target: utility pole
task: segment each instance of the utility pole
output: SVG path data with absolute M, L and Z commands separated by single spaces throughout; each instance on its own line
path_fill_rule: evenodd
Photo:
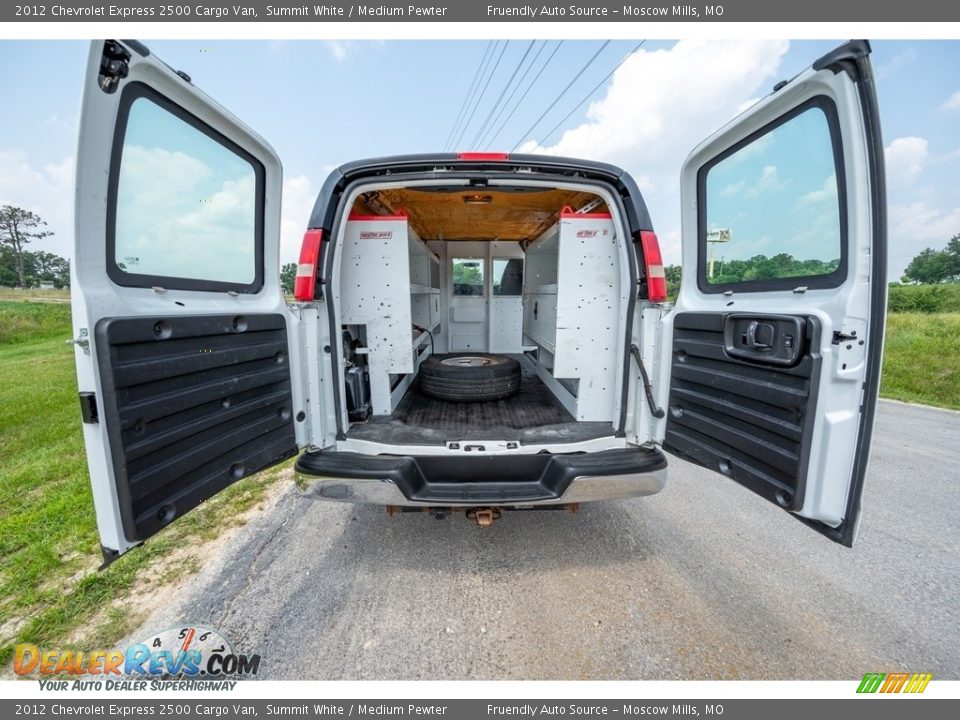
M 716 244 L 729 242 L 731 238 L 731 229 L 714 229 L 707 232 L 706 240 L 710 245 L 709 261 L 708 278 L 712 279 L 714 275 L 716 258 Z

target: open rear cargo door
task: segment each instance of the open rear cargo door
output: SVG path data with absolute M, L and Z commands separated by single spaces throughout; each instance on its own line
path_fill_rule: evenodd
M 683 275 L 680 296 L 673 314 L 671 377 L 664 443 L 667 450 L 716 471 L 749 488 L 837 542 L 851 546 L 857 531 L 880 375 L 886 303 L 886 237 L 883 154 L 868 43 L 859 40 L 838 48 L 713 135 L 691 153 L 682 171 Z
M 232 483 L 297 453 L 303 402 L 299 379 L 296 321 L 285 304 L 279 282 L 280 161 L 269 145 L 144 47 L 133 41 L 96 41 L 91 44 L 82 109 L 77 169 L 76 226 L 72 295 L 77 367 L 85 441 L 99 531 L 106 561 L 118 556 Z

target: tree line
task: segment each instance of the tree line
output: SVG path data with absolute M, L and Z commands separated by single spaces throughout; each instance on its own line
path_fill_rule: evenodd
M 51 282 L 57 289 L 69 287 L 70 281 L 69 261 L 64 258 L 46 251 L 31 251 L 26 248 L 31 242 L 51 236 L 53 233 L 45 229 L 47 224 L 35 213 L 12 205 L 5 205 L 0 208 L 0 286 L 27 288 L 37 286 L 42 282 Z
M 837 268 L 839 260 L 824 261 L 818 260 L 798 260 L 786 252 L 771 257 L 758 255 L 746 260 L 717 260 L 711 280 L 715 284 L 743 281 L 828 274 Z M 960 282 L 960 233 L 952 237 L 943 249 L 926 248 L 911 260 L 901 278 L 901 283 L 916 285 L 934 285 Z M 664 268 L 670 296 L 675 298 L 679 291 L 682 269 L 680 265 L 669 265 Z
M 906 283 L 935 284 L 960 281 L 960 232 L 949 240 L 945 248 L 938 250 L 927 248 L 913 258 L 905 270 L 901 280 Z
M 839 258 L 827 261 L 816 259 L 800 260 L 787 253 L 780 253 L 773 256 L 757 255 L 745 260 L 716 260 L 713 268 L 713 272 L 709 279 L 711 284 L 735 283 L 783 278 L 799 278 L 829 274 L 835 271 L 839 265 Z M 670 299 L 675 299 L 678 294 L 682 275 L 681 265 L 668 265 L 664 269 Z

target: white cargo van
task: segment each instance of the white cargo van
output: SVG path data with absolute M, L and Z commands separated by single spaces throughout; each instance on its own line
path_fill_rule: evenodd
M 669 303 L 659 245 L 639 189 L 628 173 L 608 164 L 545 156 L 472 153 L 388 157 L 347 163 L 329 175 L 306 225 L 293 302 L 283 299 L 279 262 L 281 164 L 270 145 L 137 41 L 93 42 L 82 111 L 77 177 L 73 312 L 83 427 L 104 558 L 123 554 L 234 481 L 295 456 L 300 489 L 316 498 L 430 511 L 439 517 L 456 508 L 487 525 L 504 510 L 556 507 L 657 493 L 665 486 L 667 452 L 700 464 L 752 490 L 832 540 L 851 546 L 856 535 L 880 373 L 886 291 L 883 153 L 867 42 L 848 42 L 787 82 L 693 149 L 682 170 L 682 281 L 676 305 Z

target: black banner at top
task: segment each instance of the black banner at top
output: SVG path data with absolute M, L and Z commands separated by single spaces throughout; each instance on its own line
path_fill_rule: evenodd
M 1 4 L 0 22 L 381 22 L 761 22 L 947 22 L 960 20 L 960 3 L 941 0 L 799 0 L 793 2 L 778 0 L 721 0 L 713 2 L 673 3 L 650 0 L 583 0 L 553 3 L 471 0 L 407 0 L 403 2 L 344 2 L 337 0 L 321 0 L 312 3 L 288 0 L 160 0 L 62 0 L 54 2 Z

